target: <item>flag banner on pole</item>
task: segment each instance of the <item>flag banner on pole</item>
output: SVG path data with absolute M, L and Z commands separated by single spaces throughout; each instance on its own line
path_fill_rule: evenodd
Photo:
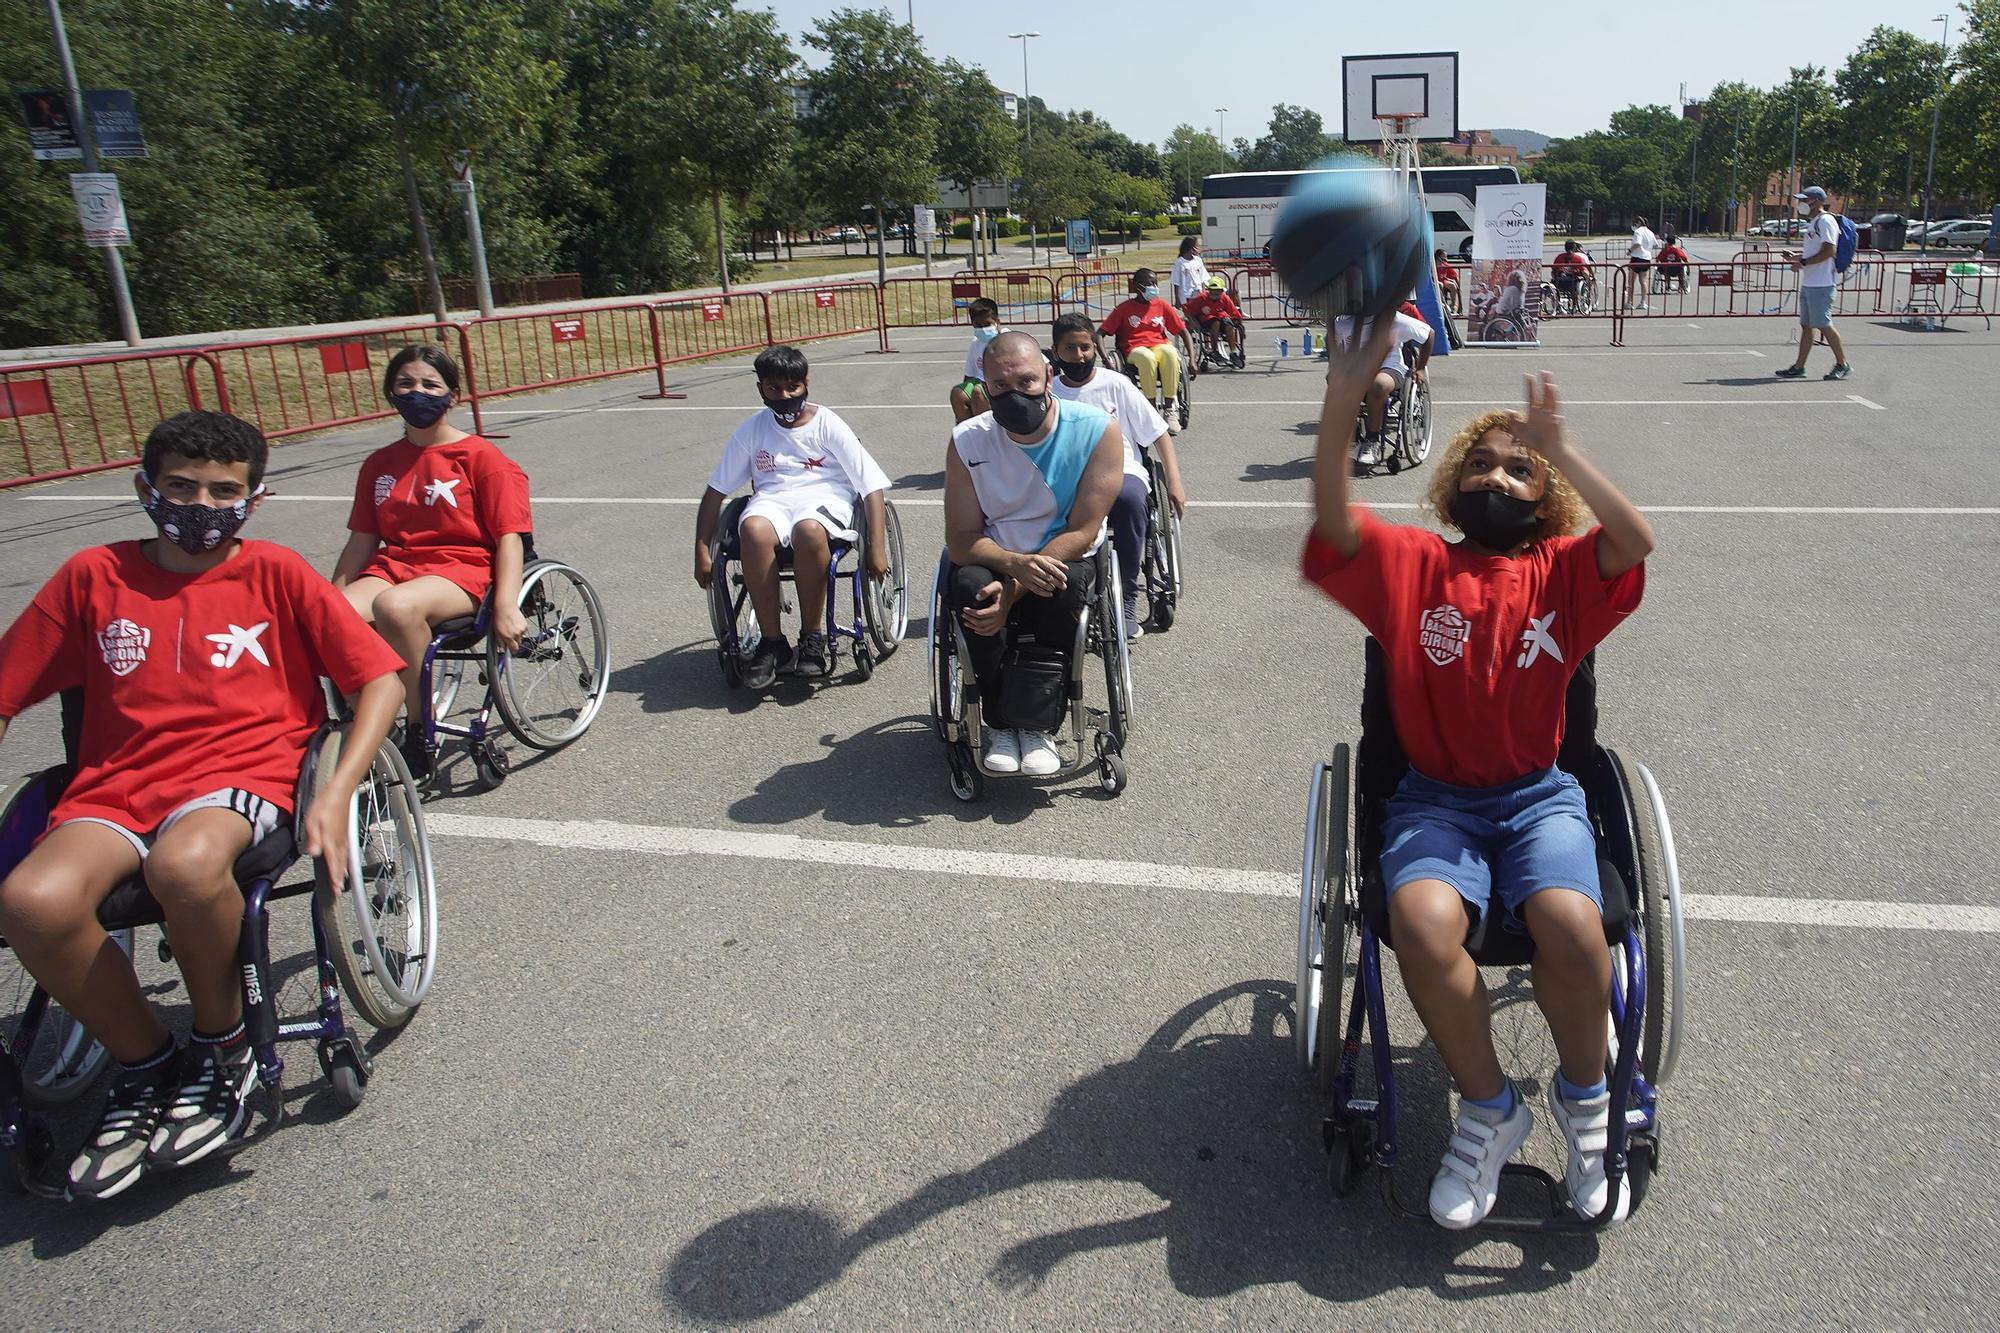
M 1542 282 L 1545 184 L 1478 186 L 1471 266 L 1466 291 L 1468 317 L 1465 341 L 1468 346 L 1538 346 L 1537 323 Z

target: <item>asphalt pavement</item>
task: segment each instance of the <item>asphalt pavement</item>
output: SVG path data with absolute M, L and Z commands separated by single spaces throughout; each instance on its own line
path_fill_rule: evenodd
M 1435 366 L 1439 442 L 1483 406 L 1518 402 L 1524 369 L 1557 374 L 1576 441 L 1651 514 L 1659 535 L 1642 610 L 1599 651 L 1603 738 L 1654 769 L 1673 815 L 1691 913 L 1687 1049 L 1665 1097 L 1662 1174 L 1629 1226 L 1595 1239 L 1447 1233 L 1399 1216 L 1370 1188 L 1337 1203 L 1326 1193 L 1316 1105 L 1294 1070 L 1290 1021 L 1298 862 L 1310 766 L 1358 728 L 1361 631 L 1297 577 L 1320 374 L 1253 329 L 1249 369 L 1202 377 L 1182 449 L 1189 593 L 1173 630 L 1138 643 L 1130 789 L 992 780 L 982 805 L 957 803 L 928 723 L 923 634 L 941 526 L 942 451 L 964 336 L 943 330 L 813 345 L 812 395 L 851 422 L 891 476 L 908 543 L 913 638 L 866 683 L 781 684 L 761 697 L 725 687 L 692 566 L 693 504 L 729 430 L 758 405 L 746 359 L 681 369 L 682 402 L 643 401 L 641 378 L 495 402 L 487 421 L 534 480 L 538 544 L 589 575 L 614 626 L 612 694 L 589 735 L 479 796 L 457 789 L 430 804 L 443 915 L 437 985 L 409 1028 L 385 1041 L 363 1106 L 340 1113 L 306 1049 L 289 1047 L 288 1121 L 232 1160 L 153 1179 L 98 1208 L 9 1200 L 0 1210 L 0 1325 L 25 1328 L 637 1328 L 747 1322 L 839 1328 L 1531 1327 L 1977 1327 L 1989 1322 L 1999 1208 L 1986 1174 L 2000 1125 L 1991 995 L 2000 922 L 2000 464 L 1991 431 L 1998 333 L 1845 321 L 1854 379 L 1776 382 L 1795 333 L 1783 320 L 1634 321 L 1620 350 L 1601 320 L 1546 324 L 1542 349 L 1464 351 Z M 0 616 L 12 617 L 72 550 L 148 530 L 123 473 L 0 494 Z M 392 434 L 381 424 L 276 449 L 270 500 L 248 530 L 332 566 L 360 458 Z M 1393 980 L 1390 1022 L 1406 1084 L 1400 1197 L 1419 1208 L 1448 1114 L 1442 1071 Z M 1521 978 L 1493 973 L 1503 1059 L 1532 1092 L 1554 1056 Z M 28 771 L 59 752 L 52 708 L 9 731 L 0 772 Z M 1430 465 L 1355 485 L 1388 518 L 1414 522 Z M 186 1013 L 170 968 L 148 971 L 174 1022 Z M 1559 1170 L 1560 1144 L 1544 1126 L 1530 1157 Z M 290 912 L 278 951 L 305 948 L 302 913 Z

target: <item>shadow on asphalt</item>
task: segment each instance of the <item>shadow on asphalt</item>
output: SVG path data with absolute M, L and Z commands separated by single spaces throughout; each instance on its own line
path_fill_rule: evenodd
M 1373 1170 L 1347 1200 L 1333 1200 L 1326 1189 L 1318 1103 L 1301 1093 L 1294 1055 L 1291 982 L 1246 981 L 1202 997 L 1173 1014 L 1131 1058 L 1078 1080 L 1058 1096 L 1039 1132 L 965 1171 L 941 1175 L 849 1231 L 834 1213 L 809 1205 L 762 1205 L 719 1221 L 681 1248 L 663 1275 L 661 1295 L 670 1315 L 729 1324 L 773 1315 L 821 1292 L 881 1245 L 894 1243 L 935 1218 L 1013 1190 L 1060 1182 L 1103 1180 L 1139 1184 L 1164 1202 L 1157 1210 L 1019 1241 L 990 1259 L 988 1281 L 1019 1295 L 1031 1294 L 1067 1259 L 1098 1250 L 1163 1241 L 1168 1278 L 1184 1297 L 1215 1298 L 1265 1284 L 1289 1283 L 1322 1300 L 1344 1303 L 1407 1288 L 1457 1300 L 1558 1289 L 1597 1258 L 1598 1242 L 1591 1236 L 1505 1237 L 1486 1232 L 1455 1233 L 1400 1218 L 1384 1205 Z M 1395 1051 L 1405 1137 L 1401 1189 L 1419 1210 L 1448 1110 L 1447 1084 L 1428 1044 Z M 1518 1263 L 1494 1263 L 1493 1241 L 1515 1247 Z M 1421 1125 L 1436 1128 L 1428 1138 L 1408 1134 Z M 968 1225 L 965 1237 L 994 1234 Z

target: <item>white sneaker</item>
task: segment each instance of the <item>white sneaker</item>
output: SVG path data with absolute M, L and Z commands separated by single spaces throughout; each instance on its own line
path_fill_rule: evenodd
M 1580 1220 L 1591 1220 L 1603 1210 L 1610 1190 L 1603 1159 L 1608 1145 L 1610 1093 L 1575 1103 L 1562 1098 L 1552 1077 L 1548 1091 L 1549 1108 L 1569 1147 L 1564 1178 L 1573 1209 Z M 1620 1187 L 1618 1205 L 1610 1224 L 1622 1223 L 1630 1213 L 1630 1181 Z
M 1378 440 L 1372 438 L 1363 441 L 1356 455 L 1356 462 L 1363 466 L 1374 466 L 1380 462 L 1380 444 Z
M 1169 436 L 1178 436 L 1181 430 L 1178 418 L 1178 413 L 1176 409 L 1171 409 L 1165 414 Z
M 1135 641 L 1144 635 L 1143 625 L 1139 618 L 1137 608 L 1137 591 L 1123 597 L 1121 607 L 1127 641 Z
M 1024 730 L 1020 734 L 1020 772 L 1028 776 L 1050 776 L 1060 771 L 1062 765 L 1058 751 L 1052 738 L 1044 733 Z
M 1022 752 L 1020 734 L 1012 728 L 994 728 L 988 733 L 982 753 L 982 765 L 987 771 L 998 774 L 1012 774 L 1020 772 L 1022 767 Z
M 1447 1229 L 1466 1230 L 1484 1220 L 1495 1204 L 1502 1165 L 1523 1145 L 1533 1128 L 1532 1114 L 1519 1096 L 1512 1115 L 1497 1120 L 1491 1112 L 1461 1101 L 1453 1135 L 1431 1185 L 1428 1209 L 1434 1221 Z

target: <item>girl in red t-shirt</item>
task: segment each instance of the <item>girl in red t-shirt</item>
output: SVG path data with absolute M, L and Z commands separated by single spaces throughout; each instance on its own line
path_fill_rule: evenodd
M 1448 1229 L 1475 1226 L 1493 1207 L 1501 1166 L 1527 1139 L 1533 1119 L 1494 1055 L 1484 984 L 1464 945 L 1472 912 L 1498 911 L 1535 941 L 1534 988 L 1561 1059 L 1549 1089 L 1549 1108 L 1570 1146 L 1566 1179 L 1574 1206 L 1585 1217 L 1602 1213 L 1609 1192 L 1603 1161 L 1610 1101 L 1605 1081 L 1609 971 L 1593 837 L 1582 792 L 1556 764 L 1569 678 L 1586 654 L 1638 605 L 1654 537 L 1647 519 L 1568 441 L 1553 378 L 1529 376 L 1525 413 L 1487 412 L 1458 434 L 1439 462 L 1428 498 L 1439 519 L 1465 535 L 1457 544 L 1424 529 L 1384 523 L 1348 503 L 1348 443 L 1359 406 L 1389 346 L 1388 321 L 1379 321 L 1368 348 L 1332 354 L 1314 473 L 1316 520 L 1303 554 L 1303 574 L 1359 618 L 1383 648 L 1393 722 L 1411 768 L 1387 808 L 1380 863 L 1398 961 L 1409 994 L 1461 1094 L 1456 1128 L 1430 1192 L 1431 1216 Z M 1572 537 L 1588 506 L 1601 526 Z
M 371 454 L 361 466 L 349 523 L 351 535 L 336 564 L 331 581 L 405 660 L 406 714 L 415 718 L 422 660 L 436 624 L 473 614 L 490 589 L 493 594 L 491 633 L 509 652 L 518 646 L 527 626 L 518 606 L 527 537 L 532 526 L 526 474 L 486 439 L 458 430 L 447 418 L 459 389 L 459 369 L 444 350 L 416 344 L 396 353 L 385 372 L 384 395 L 406 422 L 403 438 Z M 431 762 L 418 727 L 406 728 L 403 748 L 414 772 L 426 774 Z

